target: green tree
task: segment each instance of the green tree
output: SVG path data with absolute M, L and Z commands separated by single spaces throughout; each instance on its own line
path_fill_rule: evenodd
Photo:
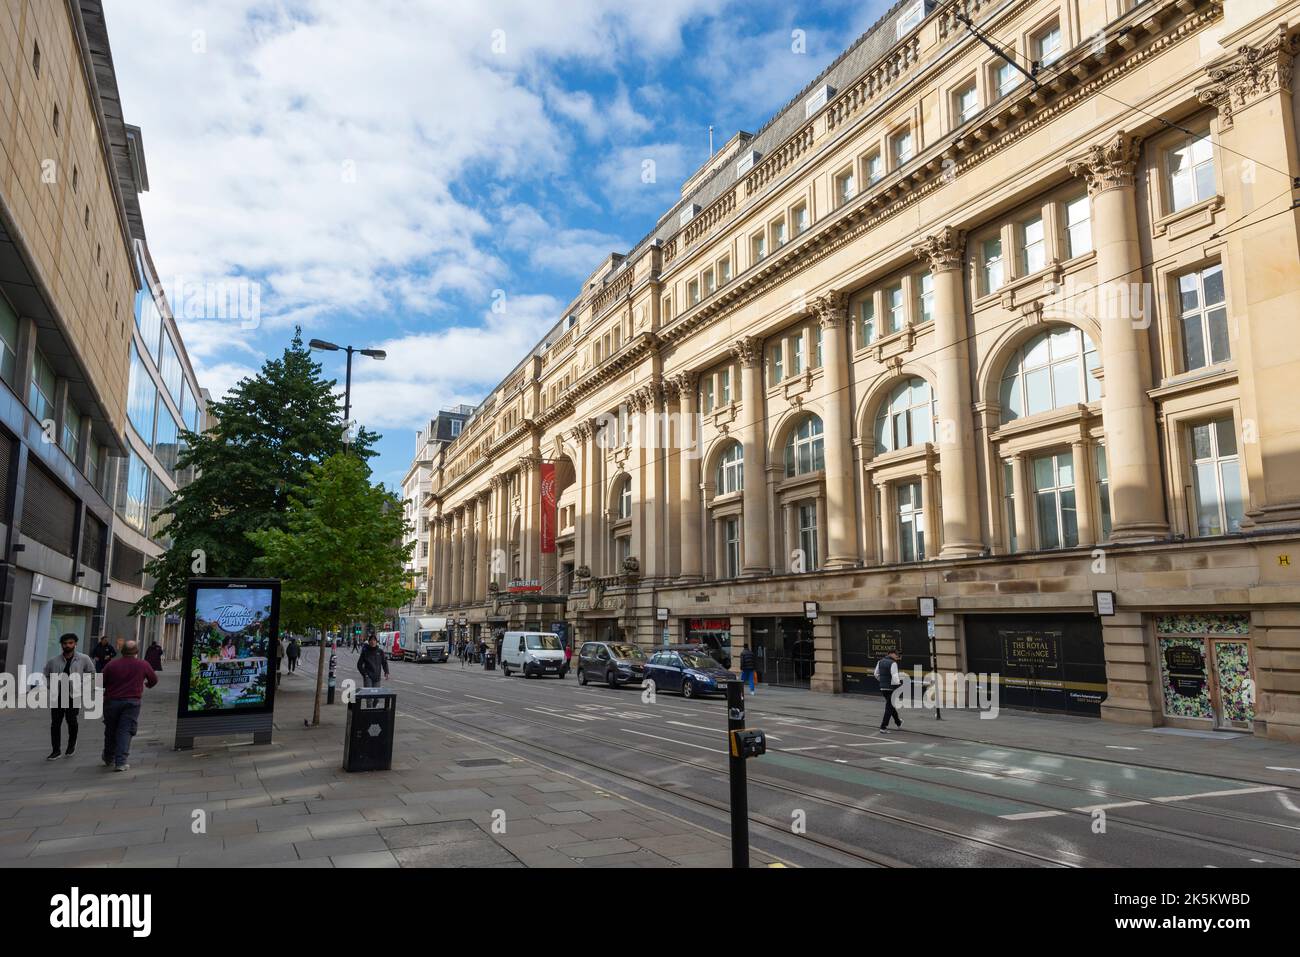
M 257 375 L 242 379 L 223 399 L 209 403 L 209 428 L 201 434 L 184 431 L 178 469 L 195 469 L 194 480 L 171 495 L 158 516 L 173 544 L 165 553 L 149 562 L 145 571 L 157 582 L 151 592 L 134 605 L 133 614 L 157 614 L 175 607 L 184 598 L 187 579 L 194 576 L 241 577 L 250 575 L 259 549 L 246 533 L 284 527 L 291 496 L 300 492 L 312 467 L 347 447 L 334 380 L 325 379 L 297 331 L 280 358 L 267 360 Z M 369 458 L 376 436 L 362 428 L 351 447 L 362 460 Z
M 312 469 L 302 493 L 290 495 L 284 526 L 247 533 L 261 554 L 254 564 L 259 571 L 281 579 L 281 625 L 297 631 L 316 625 L 322 632 L 312 724 L 319 725 L 322 687 L 326 668 L 324 635 L 332 628 L 356 619 L 380 618 L 387 609 L 403 606 L 413 595 L 404 568 L 415 542 L 402 543 L 409 529 L 399 501 L 382 487 L 371 483 L 368 466 L 355 455 L 340 452 Z

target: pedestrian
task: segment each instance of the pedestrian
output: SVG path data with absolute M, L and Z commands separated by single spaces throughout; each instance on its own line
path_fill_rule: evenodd
M 880 727 L 880 733 L 889 733 L 888 724 L 891 716 L 897 727 L 901 728 L 902 724 L 901 718 L 893 702 L 893 693 L 901 684 L 898 670 L 899 652 L 893 649 L 876 664 L 875 675 L 885 702 L 885 708 Z
M 159 680 L 152 667 L 140 658 L 138 643 L 134 640 L 128 640 L 123 644 L 121 657 L 108 663 L 103 672 L 104 715 L 105 735 L 102 759 L 106 767 L 111 766 L 120 773 L 128 770 L 131 738 L 136 734 L 144 689 L 156 686 Z
M 71 703 L 68 697 L 70 683 L 80 680 L 79 675 L 94 675 L 98 672 L 92 657 L 77 651 L 79 637 L 74 633 L 64 633 L 60 639 L 61 653 L 49 659 L 44 666 L 43 673 L 47 681 L 51 683 L 51 722 L 50 731 L 52 750 L 46 760 L 55 760 L 61 756 L 61 737 L 62 725 L 66 721 L 68 732 L 67 749 L 63 756 L 71 757 L 75 751 L 78 734 L 78 709 L 74 707 L 62 707 L 58 705 Z M 51 680 L 56 675 L 65 676 L 60 692 L 56 695 Z
M 756 696 L 755 681 L 755 658 L 754 654 L 747 644 L 743 644 L 740 660 L 741 678 L 742 684 L 748 683 L 750 694 Z
M 163 649 L 156 639 L 151 643 L 144 656 L 145 661 L 157 672 L 162 670 Z
M 297 667 L 298 661 L 301 655 L 301 647 L 296 637 L 291 637 L 287 647 L 288 669 L 290 674 L 294 673 Z
M 485 638 L 480 638 L 478 645 L 478 656 L 477 661 L 482 664 L 487 662 L 486 661 L 487 644 Z
M 387 661 L 375 635 L 370 635 L 365 646 L 361 650 L 358 660 L 358 670 L 361 674 L 363 679 L 363 687 L 369 688 L 379 687 L 382 679 L 390 676 Z
M 109 642 L 107 635 L 101 635 L 96 645 L 92 651 L 91 655 L 96 667 L 97 673 L 102 673 L 107 663 L 117 656 L 117 652 Z

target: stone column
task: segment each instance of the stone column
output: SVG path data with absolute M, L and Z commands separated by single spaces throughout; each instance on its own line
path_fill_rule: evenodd
M 1098 286 L 1097 309 L 1101 330 L 1100 355 L 1105 375 L 1102 404 L 1109 467 L 1113 525 L 1112 538 L 1117 541 L 1148 539 L 1168 531 L 1163 498 L 1154 406 L 1148 395 L 1152 378 L 1148 339 L 1149 315 L 1133 315 L 1132 301 L 1146 302 L 1147 296 L 1130 294 L 1135 290 L 1145 290 L 1137 217 L 1136 170 L 1142 156 L 1138 138 L 1121 133 L 1068 164 L 1071 173 L 1086 179 L 1091 200 Z
M 464 531 L 462 537 L 462 583 L 461 600 L 463 604 L 473 602 L 475 595 L 475 565 L 477 538 L 477 530 L 476 499 L 472 498 L 464 506 Z
M 462 589 L 463 579 L 461 573 L 461 564 L 463 557 L 463 511 L 458 507 L 452 513 L 453 528 L 452 533 L 451 564 L 448 570 L 449 586 L 449 599 L 451 604 L 459 604 L 462 599 Z
M 1078 541 L 1081 546 L 1090 546 L 1096 544 L 1097 526 L 1093 501 L 1093 487 L 1089 457 L 1091 444 L 1082 439 L 1071 443 L 1075 488 L 1075 497 L 1078 532 Z
M 742 548 L 743 552 L 743 575 L 750 577 L 770 574 L 768 529 L 769 519 L 767 492 L 764 481 L 766 474 L 766 418 L 764 409 L 763 344 L 758 337 L 746 337 L 737 341 L 731 349 L 742 365 L 742 439 L 744 468 Z
M 486 601 L 490 567 L 492 558 L 489 505 L 491 493 L 490 488 L 478 492 L 478 536 L 474 600 L 479 601 Z
M 681 426 L 679 430 L 680 440 L 678 454 L 680 474 L 680 511 L 681 573 L 678 581 L 685 582 L 699 581 L 703 567 L 703 546 L 700 510 L 702 475 L 702 436 L 697 426 L 696 407 L 697 375 L 692 372 L 682 372 L 670 379 L 679 396 Z
M 441 514 L 431 518 L 431 539 L 430 560 L 427 572 L 427 580 L 429 584 L 429 594 L 428 605 L 431 609 L 440 607 L 446 602 L 443 593 L 441 571 L 445 563 L 444 542 L 444 524 Z
M 1229 314 L 1235 322 L 1234 358 L 1240 371 L 1241 419 L 1238 423 L 1244 434 L 1239 441 L 1248 492 L 1243 527 L 1265 530 L 1300 522 L 1300 409 L 1293 396 L 1300 377 L 1300 338 L 1295 321 L 1300 311 L 1300 212 L 1285 212 L 1287 177 L 1300 176 L 1300 158 L 1292 91 L 1297 39 L 1276 25 L 1247 43 L 1230 18 L 1224 43 L 1234 51 L 1214 62 L 1208 71 L 1211 82 L 1197 94 L 1219 110 L 1217 157 L 1225 202 L 1224 221 L 1235 226 L 1224 233 L 1223 265 L 1228 276 Z M 1115 467 L 1109 458 L 1113 501 Z M 1250 15 L 1249 5 L 1235 15 Z
M 822 333 L 823 363 L 825 390 L 824 448 L 826 508 L 822 524 L 826 527 L 826 553 L 822 556 L 824 568 L 831 569 L 854 567 L 859 564 L 856 511 L 854 507 L 853 440 L 846 320 L 847 298 L 841 293 L 832 291 L 827 295 L 814 300 L 813 307 L 817 315 Z
M 935 558 L 960 558 L 982 554 L 984 545 L 980 533 L 980 506 L 967 341 L 968 335 L 963 266 L 966 234 L 949 226 L 912 247 L 915 255 L 928 263 L 933 277 L 935 395 L 938 419 L 936 441 L 942 466 L 942 549 L 937 539 L 928 550 Z
M 589 563 L 589 547 L 587 539 L 587 524 L 586 517 L 590 499 L 590 456 L 589 442 L 591 427 L 587 421 L 580 421 L 569 431 L 569 436 L 577 450 L 577 460 L 575 464 L 575 480 L 577 485 L 575 498 L 574 563 L 575 570 Z
M 539 579 L 539 533 L 538 524 L 540 489 L 540 456 L 535 453 L 530 453 L 520 458 L 521 496 L 522 500 L 521 517 L 521 575 L 526 580 Z
M 924 536 L 924 547 L 926 560 L 939 557 L 936 539 L 938 532 L 938 525 L 936 511 L 938 500 L 934 487 L 936 478 L 931 461 L 927 460 L 921 479 L 922 509 L 922 528 Z
M 1016 552 L 1025 552 L 1033 550 L 1035 546 L 1035 531 L 1032 520 L 1031 492 L 1027 483 L 1025 455 L 1016 452 L 1011 458 L 1014 501 L 1013 505 L 1016 525 Z
M 883 481 L 876 485 L 880 501 L 880 521 L 882 545 L 882 564 L 897 564 L 899 554 L 897 544 L 897 511 L 893 496 L 893 482 Z
M 788 501 L 782 503 L 782 528 L 784 543 L 784 554 L 785 566 L 780 571 L 787 572 L 792 570 L 793 556 L 793 551 L 801 545 L 797 530 L 797 522 L 795 518 L 795 506 Z M 808 570 L 805 562 L 800 570 Z

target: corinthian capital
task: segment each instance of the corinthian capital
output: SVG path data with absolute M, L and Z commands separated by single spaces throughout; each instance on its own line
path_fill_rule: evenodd
M 1221 129 L 1232 128 L 1234 110 L 1243 108 L 1270 94 L 1290 92 L 1296 49 L 1296 39 L 1287 35 L 1286 27 L 1279 27 L 1276 33 L 1257 46 L 1242 45 L 1230 59 L 1209 68 L 1210 84 L 1197 89 L 1196 94 L 1201 102 L 1215 107 L 1219 111 Z
M 925 237 L 913 245 L 912 250 L 916 258 L 927 261 L 932 272 L 959 270 L 962 266 L 966 236 L 962 230 L 946 225 L 938 232 Z
M 1136 170 L 1141 152 L 1139 138 L 1120 131 L 1116 136 L 1102 144 L 1090 147 L 1087 152 L 1069 163 L 1070 174 L 1086 179 L 1090 197 L 1110 189 L 1134 186 Z
M 762 342 L 758 337 L 750 336 L 736 340 L 731 347 L 732 354 L 747 368 L 753 368 L 761 364 L 762 356 Z
M 583 420 L 576 423 L 570 431 L 571 438 L 577 443 L 584 443 L 590 438 L 593 433 L 593 427 L 591 422 L 587 420 Z
M 534 453 L 530 453 L 524 455 L 519 458 L 518 463 L 519 467 L 522 471 L 527 472 L 537 469 L 541 463 L 541 456 Z
M 812 302 L 812 308 L 818 318 L 820 326 L 824 329 L 841 326 L 845 323 L 847 312 L 847 297 L 844 293 L 831 289 L 823 296 L 815 298 Z

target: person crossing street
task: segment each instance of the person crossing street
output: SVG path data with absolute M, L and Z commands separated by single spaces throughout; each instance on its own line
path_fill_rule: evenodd
M 362 674 L 364 688 L 375 688 L 379 687 L 383 679 L 389 677 L 389 671 L 385 655 L 378 643 L 377 635 L 370 634 L 358 657 L 358 671 Z
M 903 723 L 893 702 L 893 693 L 901 684 L 898 670 L 899 652 L 893 649 L 877 663 L 875 673 L 885 704 L 885 710 L 881 720 L 880 733 L 889 734 L 888 725 L 891 718 L 900 729 Z

